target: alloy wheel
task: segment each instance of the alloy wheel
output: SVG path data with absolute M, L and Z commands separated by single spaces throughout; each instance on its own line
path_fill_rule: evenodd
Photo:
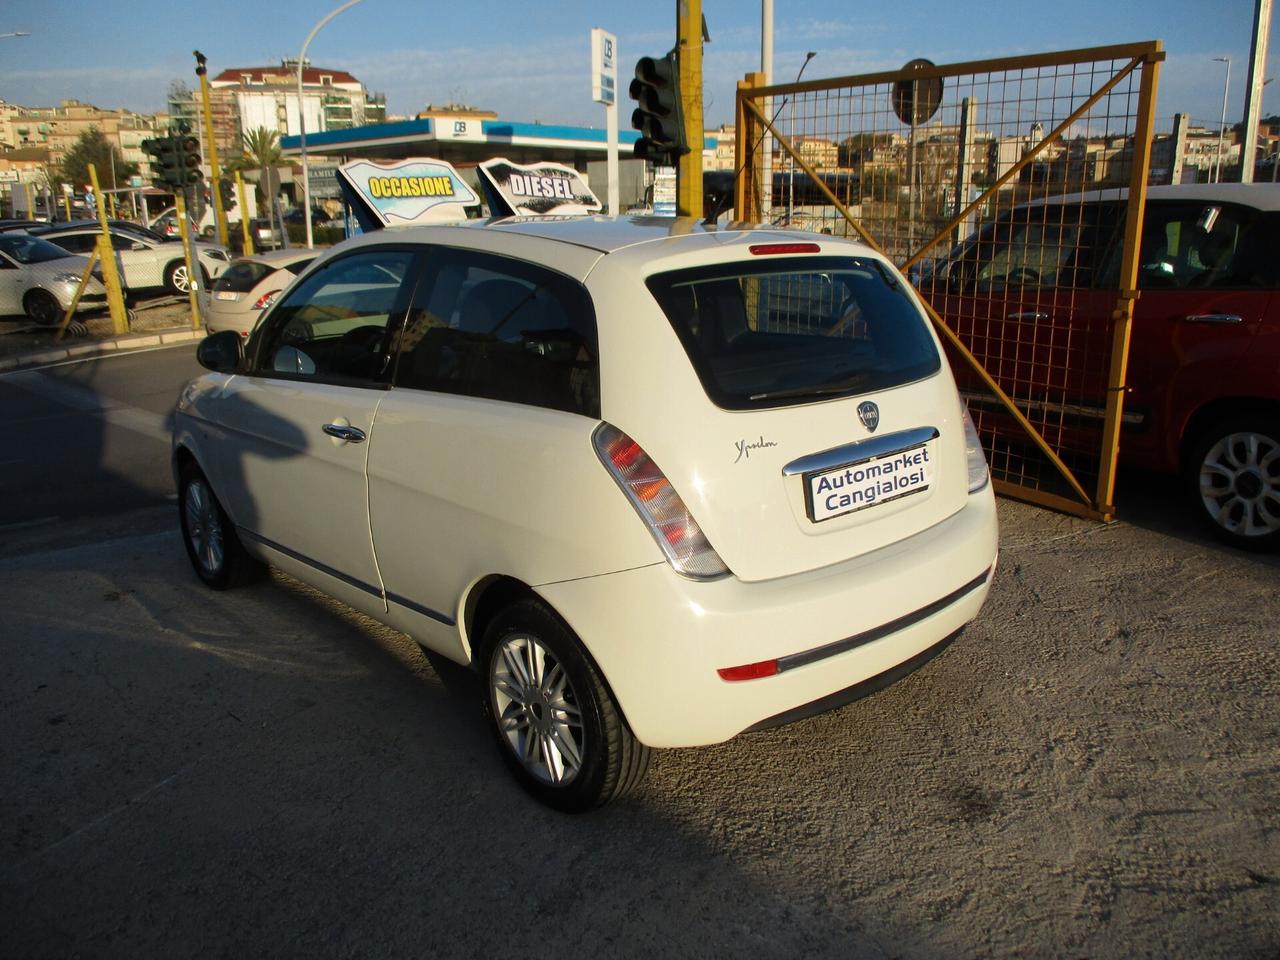
M 209 576 L 215 576 L 221 570 L 224 560 L 223 530 L 217 506 L 209 489 L 202 479 L 194 479 L 187 484 L 184 500 L 187 533 L 193 553 L 202 570 Z
M 1226 434 L 1210 447 L 1201 461 L 1199 472 L 1199 492 L 1205 508 L 1218 526 L 1229 533 L 1243 537 L 1262 537 L 1280 532 L 1280 443 L 1263 433 L 1246 431 Z
M 563 666 L 552 652 L 535 637 L 524 632 L 506 636 L 497 646 L 491 658 L 489 673 L 489 692 L 493 705 L 493 713 L 503 739 L 526 771 L 541 782 L 562 787 L 573 781 L 582 768 L 585 744 L 583 723 L 578 699 Z

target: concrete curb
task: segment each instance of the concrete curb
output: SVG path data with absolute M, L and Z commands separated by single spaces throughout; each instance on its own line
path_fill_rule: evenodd
M 93 343 L 74 343 L 64 348 L 25 353 L 7 357 L 0 357 L 0 373 L 23 369 L 37 368 L 76 359 L 83 359 L 109 354 L 190 341 L 203 338 L 204 330 L 175 328 L 121 336 Z

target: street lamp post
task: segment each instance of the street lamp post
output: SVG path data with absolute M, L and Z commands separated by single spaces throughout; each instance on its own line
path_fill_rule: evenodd
M 794 155 L 791 155 L 790 162 L 788 200 L 788 208 L 787 212 L 788 226 L 792 225 L 794 201 L 794 177 L 796 164 Z M 793 149 L 798 150 L 794 127 L 794 92 L 789 99 L 789 114 L 788 129 Z M 808 51 L 794 82 L 799 83 L 802 75 L 809 62 L 817 55 L 816 51 Z
M 362 0 L 347 0 L 324 17 L 316 24 L 307 36 L 303 44 L 298 58 L 297 71 L 297 91 L 299 118 L 300 150 L 303 173 L 304 217 L 306 236 L 306 247 L 313 248 L 313 229 L 311 213 L 311 201 L 309 179 L 309 171 L 306 150 L 304 105 L 303 94 L 303 70 L 307 48 L 320 29 L 336 16 Z
M 1216 168 L 1213 182 L 1220 182 L 1223 156 L 1223 150 L 1225 135 L 1225 123 L 1230 77 L 1231 57 L 1227 56 L 1211 58 L 1215 62 L 1224 62 L 1226 66 L 1222 109 L 1220 123 L 1220 131 L 1218 147 Z

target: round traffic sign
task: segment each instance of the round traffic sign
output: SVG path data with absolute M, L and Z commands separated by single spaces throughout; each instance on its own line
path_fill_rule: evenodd
M 924 123 L 932 118 L 940 106 L 943 92 L 943 81 L 941 77 L 914 79 L 908 76 L 894 83 L 891 99 L 894 112 L 903 123 L 914 126 Z M 935 65 L 930 60 L 920 58 L 908 62 L 903 68 L 904 73 L 917 72 Z

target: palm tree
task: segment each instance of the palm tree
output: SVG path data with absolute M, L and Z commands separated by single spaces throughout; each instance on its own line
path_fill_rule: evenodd
M 266 216 L 270 218 L 278 182 L 273 170 L 281 163 L 283 158 L 279 145 L 279 132 L 263 127 L 256 127 L 241 134 L 243 153 L 228 163 L 228 169 L 257 169 L 259 173 L 259 192 L 261 199 L 266 205 Z

